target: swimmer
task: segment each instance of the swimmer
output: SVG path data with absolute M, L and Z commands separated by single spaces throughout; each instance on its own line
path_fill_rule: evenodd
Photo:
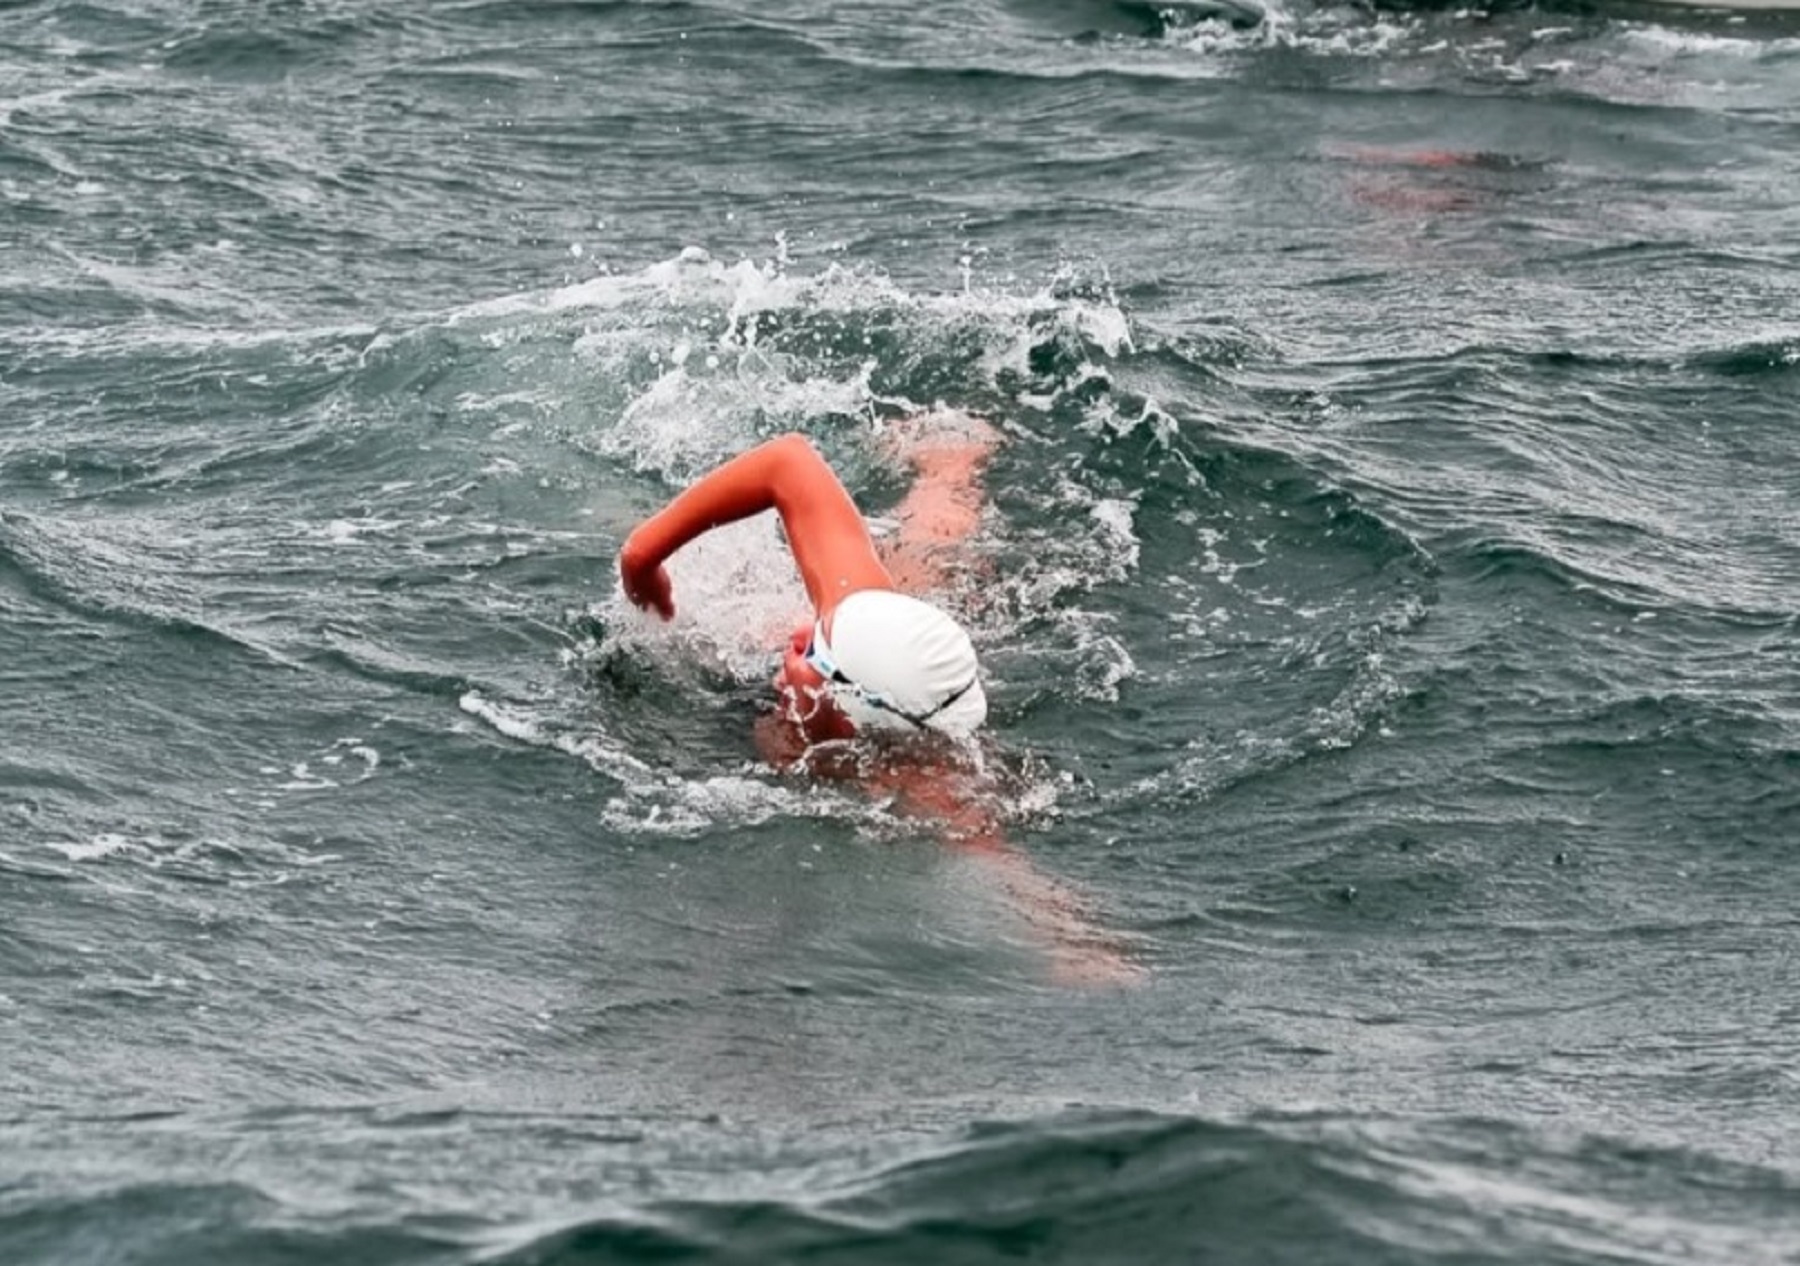
M 1085 902 L 1005 843 L 991 779 L 984 782 L 979 761 L 964 758 L 988 711 L 979 660 L 969 633 L 945 609 L 915 594 L 940 590 L 971 567 L 964 546 L 981 522 L 983 471 L 999 436 L 988 424 L 965 413 L 935 412 L 888 426 L 889 450 L 912 467 L 916 480 L 893 514 L 898 527 L 880 550 L 841 480 L 804 436 L 790 433 L 763 443 L 714 469 L 637 527 L 625 541 L 618 559 L 623 592 L 637 606 L 672 620 L 676 604 L 665 561 L 705 531 L 773 509 L 778 514 L 813 610 L 789 636 L 773 679 L 778 708 L 758 726 L 758 747 L 775 766 L 832 772 L 844 763 L 816 759 L 855 738 L 904 751 L 901 757 L 850 762 L 855 773 L 906 813 L 935 822 L 946 841 L 984 863 L 1049 952 L 1053 977 L 1068 984 L 1134 983 L 1143 973 L 1113 938 L 1086 921 Z
M 808 745 L 877 734 L 971 736 L 984 722 L 988 708 L 975 649 L 967 631 L 941 607 L 899 589 L 896 571 L 915 589 L 941 581 L 943 550 L 972 533 L 979 521 L 978 473 L 996 438 L 986 425 L 966 416 L 959 435 L 915 436 L 909 455 L 921 476 L 899 511 L 899 538 L 887 564 L 878 552 L 865 521 L 835 473 L 804 437 L 793 433 L 768 441 L 709 473 L 632 532 L 618 556 L 622 586 L 631 602 L 672 619 L 675 601 L 664 561 L 706 530 L 772 509 L 779 515 L 814 612 L 793 631 L 774 679 L 781 717 Z

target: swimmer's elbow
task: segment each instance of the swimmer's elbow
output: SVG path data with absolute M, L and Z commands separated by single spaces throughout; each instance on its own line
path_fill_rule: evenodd
M 779 489 L 791 489 L 815 495 L 820 488 L 837 481 L 824 458 L 806 435 L 798 432 L 788 432 L 767 442 L 764 447 L 770 461 L 769 471 L 772 483 Z
M 768 441 L 766 447 L 771 453 L 789 461 L 820 462 L 822 458 L 808 437 L 802 433 L 790 431 Z

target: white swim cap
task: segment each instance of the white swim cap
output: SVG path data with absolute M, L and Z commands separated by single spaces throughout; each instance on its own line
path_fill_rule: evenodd
M 927 728 L 958 736 L 970 735 L 985 720 L 987 708 L 974 647 L 966 631 L 949 615 L 927 602 L 890 590 L 871 589 L 854 592 L 835 608 L 828 640 L 822 622 L 815 623 L 809 660 L 827 679 L 833 700 L 856 727 L 909 731 Z

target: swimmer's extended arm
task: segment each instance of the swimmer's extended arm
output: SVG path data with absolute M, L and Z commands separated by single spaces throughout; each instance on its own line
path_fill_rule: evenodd
M 1084 986 L 1140 984 L 1147 972 L 1136 960 L 1124 939 L 1104 929 L 1091 918 L 1089 902 L 1069 886 L 1040 870 L 1028 855 L 1008 843 L 991 790 L 985 792 L 951 770 L 909 763 L 877 771 L 876 778 L 903 812 L 935 823 L 945 843 L 982 867 L 1047 956 L 1052 978 L 1063 984 Z
M 618 556 L 625 594 L 640 607 L 653 608 L 666 620 L 674 615 L 672 588 L 663 563 L 683 546 L 710 529 L 775 508 L 780 514 L 791 550 L 814 607 L 823 615 L 850 593 L 869 588 L 893 588 L 892 578 L 877 556 L 863 518 L 836 475 L 802 435 L 788 434 L 767 442 L 710 472 L 633 531 Z

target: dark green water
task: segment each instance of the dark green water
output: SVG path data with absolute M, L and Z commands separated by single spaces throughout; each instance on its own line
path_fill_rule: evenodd
M 10 1263 L 767 1262 L 1772 1263 L 1800 1261 L 1800 451 L 1800 25 L 1636 8 L 1158 10 L 1119 2 L 898 5 L 47 1 L 0 6 L 0 1256 Z M 992 571 L 950 596 L 982 646 L 1014 855 L 1083 898 L 1144 972 L 1132 988 L 1059 982 L 1003 874 L 855 788 L 766 769 L 748 737 L 800 589 L 767 522 L 718 533 L 677 559 L 678 622 L 653 627 L 614 595 L 611 558 L 628 527 L 702 469 L 778 430 L 807 431 L 875 515 L 906 487 L 877 434 L 884 419 L 940 401 L 1001 426 L 981 547 Z

